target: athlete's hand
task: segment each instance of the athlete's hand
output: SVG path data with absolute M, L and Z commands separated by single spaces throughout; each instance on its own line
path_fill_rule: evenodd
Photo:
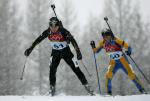
M 95 42 L 93 41 L 91 41 L 90 44 L 92 48 L 93 48 L 97 47 L 95 46 Z
M 126 54 L 130 56 L 132 52 L 132 50 L 130 46 L 126 52 Z
M 31 53 L 33 49 L 34 48 L 29 47 L 31 48 L 26 49 L 24 53 L 25 56 L 29 56 Z

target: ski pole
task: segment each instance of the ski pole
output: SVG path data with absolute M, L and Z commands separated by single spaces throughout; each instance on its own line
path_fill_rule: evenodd
M 53 4 L 52 3 L 51 7 L 54 13 L 56 18 L 58 19 L 57 15 L 55 11 L 55 5 Z M 63 25 L 61 21 L 59 20 L 60 25 L 63 29 Z
M 104 17 L 104 19 L 106 22 L 108 26 L 111 31 L 112 32 L 111 28 L 108 22 L 108 18 L 106 17 Z
M 21 75 L 20 80 L 23 80 L 24 72 L 26 65 L 28 57 L 26 57 L 23 68 Z
M 137 68 L 143 76 L 148 83 L 150 84 L 150 82 L 146 76 L 143 72 L 139 67 L 132 57 L 129 55 L 130 58 L 133 62 Z
M 99 89 L 99 93 L 101 94 L 100 81 L 99 76 L 97 63 L 96 58 L 94 51 L 93 52 L 94 58 L 96 70 L 97 78 L 98 85 Z M 95 48 L 95 42 L 94 41 L 90 41 L 92 42 L 90 43 L 92 48 Z
M 81 62 L 87 72 L 90 77 L 92 76 L 89 72 L 87 68 L 81 59 Z
M 104 19 L 107 24 L 109 28 L 112 33 L 113 37 L 114 37 L 114 35 L 108 22 L 108 17 L 106 17 L 108 16 L 104 17 Z
M 57 19 L 58 19 L 57 15 L 55 11 L 55 5 L 53 4 L 52 3 L 51 7 Z

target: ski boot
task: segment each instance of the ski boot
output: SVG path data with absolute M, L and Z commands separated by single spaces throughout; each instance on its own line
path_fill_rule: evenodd
M 147 93 L 144 88 L 143 88 L 139 90 L 141 94 L 147 94 Z
M 108 91 L 108 93 L 107 91 L 108 95 L 112 96 L 112 91 Z
M 85 85 L 84 86 L 89 95 L 93 96 L 94 95 L 93 91 L 89 85 L 87 84 Z
M 51 84 L 49 94 L 52 96 L 56 95 L 55 94 L 55 86 L 52 86 Z

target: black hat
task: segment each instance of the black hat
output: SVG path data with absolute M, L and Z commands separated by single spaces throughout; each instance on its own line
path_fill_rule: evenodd
M 110 36 L 114 37 L 114 36 L 111 30 L 106 28 L 107 29 L 103 29 L 101 33 L 103 37 L 104 36 Z

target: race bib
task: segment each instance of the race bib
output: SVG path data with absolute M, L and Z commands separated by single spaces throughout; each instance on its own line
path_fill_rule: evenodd
M 66 48 L 68 46 L 67 42 L 63 41 L 65 42 L 51 42 L 51 44 L 52 48 L 58 50 Z
M 72 58 L 72 60 L 76 68 L 80 66 L 79 65 L 78 62 L 76 58 Z
M 116 51 L 118 52 L 112 52 L 108 53 L 110 57 L 110 59 L 116 60 L 120 59 L 123 55 L 124 54 L 120 51 Z

